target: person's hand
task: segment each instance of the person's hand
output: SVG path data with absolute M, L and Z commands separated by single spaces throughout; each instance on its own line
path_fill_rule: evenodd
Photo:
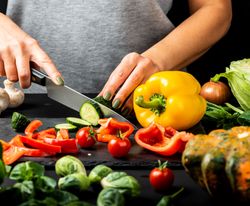
M 15 82 L 19 80 L 19 83 L 22 88 L 28 88 L 30 85 L 31 74 L 30 67 L 30 62 L 38 67 L 42 68 L 52 79 L 57 85 L 63 84 L 63 80 L 60 73 L 56 68 L 52 61 L 49 57 L 42 49 L 39 45 L 38 42 L 23 31 L 9 18 L 3 14 L 0 13 L 0 76 L 6 76 L 10 81 Z
M 116 108 L 121 108 L 123 115 L 127 115 L 133 110 L 133 105 L 132 101 L 133 99 L 132 94 L 135 88 L 139 85 L 143 83 L 154 73 L 160 71 L 159 67 L 153 63 L 153 61 L 146 57 L 137 53 L 130 53 L 124 57 L 121 62 L 112 73 L 109 78 L 99 95 L 104 97 L 104 99 L 108 100 L 113 99 L 112 104 L 113 108 L 118 109 Z

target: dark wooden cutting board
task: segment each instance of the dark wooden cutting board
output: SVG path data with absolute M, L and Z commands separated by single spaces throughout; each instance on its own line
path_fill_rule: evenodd
M 25 101 L 23 105 L 18 108 L 14 109 L 9 109 L 5 111 L 1 114 L 0 121 L 0 139 L 8 141 L 17 134 L 11 127 L 11 116 L 14 111 L 20 112 L 25 115 L 30 119 L 40 119 L 44 124 L 39 128 L 40 130 L 52 127 L 56 124 L 65 122 L 65 118 L 69 116 L 79 117 L 78 113 L 54 101 L 49 99 L 45 94 L 26 94 Z M 103 164 L 114 167 L 139 169 L 142 168 L 151 168 L 157 165 L 158 160 L 164 161 L 168 160 L 170 167 L 177 168 L 182 168 L 181 161 L 181 156 L 180 154 L 169 157 L 164 157 L 156 154 L 150 151 L 144 149 L 137 145 L 133 139 L 133 135 L 132 134 L 131 139 L 133 145 L 129 154 L 127 158 L 121 159 L 116 159 L 111 156 L 108 152 L 106 143 L 97 143 L 93 149 L 81 149 L 79 153 L 75 155 L 77 157 L 83 162 L 86 167 L 93 167 L 99 164 Z M 38 158 L 24 157 L 19 160 L 20 161 L 32 160 L 41 163 L 47 167 L 54 167 L 55 163 L 61 156 L 57 154 L 57 156 L 42 158 Z M 203 129 L 199 124 L 195 127 L 191 129 L 193 133 L 203 133 Z M 71 133 L 71 137 L 74 137 L 75 133 Z

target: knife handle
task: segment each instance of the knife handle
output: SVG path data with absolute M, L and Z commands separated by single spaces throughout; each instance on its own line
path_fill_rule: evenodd
M 35 69 L 31 69 L 31 81 L 42 86 L 45 86 L 46 84 L 46 78 L 48 78 L 48 76 L 42 72 L 39 71 Z

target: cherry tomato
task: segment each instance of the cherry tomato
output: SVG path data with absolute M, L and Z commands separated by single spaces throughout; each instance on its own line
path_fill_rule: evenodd
M 172 187 L 174 180 L 174 175 L 171 169 L 169 168 L 167 168 L 167 162 L 164 162 L 162 165 L 160 161 L 159 162 L 159 167 L 157 168 L 152 169 L 149 176 L 150 183 L 152 187 L 156 190 L 160 191 L 164 191 L 169 189 Z
M 108 150 L 111 155 L 116 158 L 118 158 L 125 157 L 128 153 L 129 152 L 131 147 L 131 143 L 129 139 L 128 138 L 124 138 L 116 137 L 114 136 L 108 143 Z
M 79 129 L 76 134 L 77 143 L 79 144 L 81 148 L 88 148 L 93 146 L 96 142 L 97 134 L 94 128 L 90 127 L 84 127 L 80 129 Z

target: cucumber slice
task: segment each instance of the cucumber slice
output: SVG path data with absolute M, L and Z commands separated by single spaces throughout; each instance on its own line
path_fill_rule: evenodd
M 73 132 L 77 130 L 77 126 L 74 125 L 69 123 L 63 123 L 55 125 L 55 129 L 58 130 L 62 129 L 66 129 L 70 132 Z
M 80 128 L 86 126 L 90 126 L 91 124 L 91 123 L 83 119 L 74 117 L 67 117 L 66 120 L 66 122 L 76 126 L 76 127 Z
M 103 114 L 98 104 L 97 104 L 90 102 L 86 101 L 88 102 L 83 103 L 80 109 L 80 115 L 83 120 L 87 120 L 86 121 L 91 123 L 91 125 L 95 126 L 99 125 L 98 124 L 99 119 L 103 117 Z
M 13 129 L 17 132 L 24 132 L 24 131 L 27 126 L 31 121 L 24 115 L 20 113 L 16 112 L 15 111 L 12 115 L 11 121 L 11 125 Z

